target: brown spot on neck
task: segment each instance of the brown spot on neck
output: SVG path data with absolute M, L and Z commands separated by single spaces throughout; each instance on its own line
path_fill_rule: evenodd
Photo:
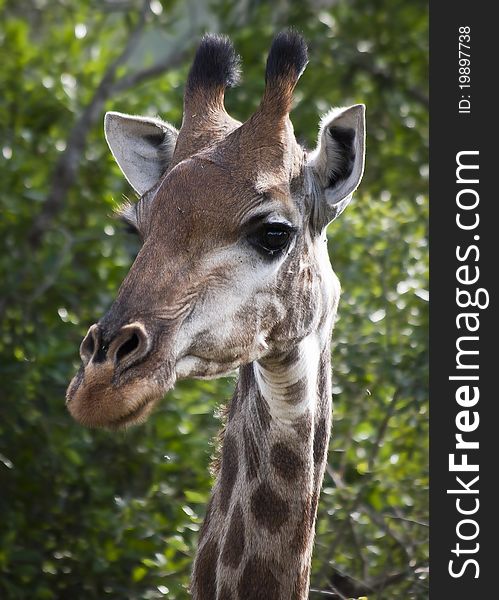
M 204 538 L 209 530 L 210 525 L 213 511 L 214 497 L 213 495 L 209 500 L 204 520 L 200 530 L 199 539 L 200 544 Z
M 240 410 L 244 401 L 249 397 L 251 388 L 254 380 L 253 373 L 253 368 L 252 364 L 240 366 L 239 373 L 239 377 L 237 383 L 236 389 L 228 407 L 228 423 L 232 420 Z
M 301 555 L 305 553 L 310 545 L 312 534 L 310 524 L 313 519 L 311 515 L 312 509 L 312 501 L 309 497 L 303 504 L 302 515 L 297 524 L 294 535 L 291 542 L 291 549 L 296 553 Z
M 247 477 L 250 482 L 252 480 L 257 476 L 261 461 L 260 450 L 251 427 L 244 423 L 242 431 L 244 447 L 244 453 Z
M 237 569 L 242 559 L 245 546 L 245 528 L 243 514 L 240 504 L 238 502 L 231 514 L 230 523 L 221 557 L 222 564 Z
M 288 503 L 281 498 L 270 486 L 267 482 L 263 482 L 258 487 L 253 494 L 251 498 L 251 510 L 256 521 L 271 533 L 273 534 L 277 533 L 288 519 L 289 513 L 289 508 Z
M 314 461 L 316 465 L 323 461 L 325 458 L 326 447 L 329 439 L 329 432 L 327 426 L 327 422 L 325 417 L 320 417 L 315 427 L 313 449 Z
M 233 595 L 231 590 L 225 582 L 221 587 L 218 596 L 217 600 L 236 600 L 235 596 Z
M 227 513 L 232 495 L 232 491 L 236 480 L 238 469 L 238 452 L 236 439 L 230 434 L 225 434 L 224 443 L 222 451 L 222 456 L 220 480 L 220 509 L 225 513 Z
M 271 453 L 271 463 L 278 475 L 289 483 L 296 480 L 304 468 L 304 462 L 286 443 L 278 442 L 272 446 Z
M 311 416 L 310 411 L 308 411 L 292 423 L 292 426 L 300 438 L 302 440 L 306 440 L 310 437 L 312 428 L 312 420 Z
M 307 380 L 305 376 L 304 378 L 300 379 L 286 388 L 286 401 L 291 405 L 295 405 L 301 402 L 303 398 L 307 391 Z
M 270 427 L 271 421 L 271 417 L 269 407 L 267 402 L 258 389 L 255 394 L 255 404 L 258 420 L 259 423 L 263 431 L 267 431 Z
M 192 592 L 193 600 L 216 600 L 216 571 L 218 555 L 218 546 L 216 540 L 210 540 L 200 549 L 194 566 Z
M 247 563 L 238 584 L 239 600 L 280 600 L 280 586 L 279 582 L 272 572 L 269 566 L 262 560 L 256 557 L 251 557 Z

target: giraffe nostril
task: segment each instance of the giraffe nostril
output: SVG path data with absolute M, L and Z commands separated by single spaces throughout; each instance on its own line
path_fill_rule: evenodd
M 116 335 L 110 336 L 104 336 L 99 326 L 95 325 L 91 326 L 80 347 L 80 354 L 84 367 L 91 363 L 96 365 L 105 363 L 110 361 L 117 365 L 124 366 L 129 365 L 131 359 L 135 362 L 143 357 L 148 353 L 150 346 L 150 338 L 144 326 L 140 323 L 133 323 L 120 328 Z
M 130 338 L 123 343 L 118 349 L 116 353 L 116 359 L 118 363 L 125 357 L 131 353 L 138 348 L 140 342 L 139 337 L 134 331 Z
M 109 359 L 114 359 L 115 365 L 125 366 L 130 362 L 130 358 L 134 363 L 138 360 L 143 358 L 148 352 L 150 347 L 150 338 L 144 327 L 141 323 L 134 323 L 122 327 L 119 333 L 111 344 L 109 350 Z
M 82 352 L 83 352 L 87 355 L 92 356 L 95 350 L 95 344 L 94 340 L 92 336 L 88 336 L 83 342 L 82 348 Z
M 96 326 L 92 325 L 89 330 L 87 334 L 83 340 L 80 347 L 80 356 L 83 363 L 86 364 L 91 360 L 95 352 L 98 342 L 98 330 Z

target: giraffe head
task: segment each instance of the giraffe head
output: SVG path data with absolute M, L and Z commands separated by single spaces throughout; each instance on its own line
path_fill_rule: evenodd
M 322 120 L 316 151 L 306 152 L 296 141 L 289 116 L 293 90 L 308 60 L 305 41 L 295 32 L 284 32 L 275 37 L 267 60 L 265 93 L 256 112 L 243 124 L 230 117 L 224 109 L 224 89 L 237 81 L 238 61 L 230 41 L 222 36 L 204 36 L 191 68 L 185 90 L 183 123 L 180 131 L 160 120 L 111 112 L 105 116 L 105 137 L 122 172 L 141 198 L 136 204 L 124 206 L 121 215 L 141 236 L 141 248 L 109 311 L 89 330 L 80 347 L 82 365 L 69 386 L 66 399 L 70 413 L 84 425 L 117 428 L 145 420 L 158 400 L 182 377 L 208 378 L 227 374 L 239 366 L 287 350 L 317 328 L 338 299 L 338 289 L 327 258 L 325 227 L 344 210 L 362 176 L 364 161 L 364 105 L 332 110 Z

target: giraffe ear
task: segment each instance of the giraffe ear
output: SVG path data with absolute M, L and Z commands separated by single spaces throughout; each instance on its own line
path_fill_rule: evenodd
M 141 195 L 155 185 L 166 170 L 171 160 L 177 140 L 178 132 L 173 126 L 159 119 L 148 118 L 128 115 L 116 112 L 107 112 L 104 121 L 105 136 L 110 149 L 122 172 L 132 187 Z
M 322 228 L 341 214 L 351 200 L 353 193 L 358 186 L 362 178 L 364 168 L 365 146 L 365 107 L 362 103 L 348 108 L 333 109 L 322 118 L 317 148 L 311 155 L 308 164 L 312 171 L 315 189 L 318 193 L 314 199 L 314 219 L 318 227 Z

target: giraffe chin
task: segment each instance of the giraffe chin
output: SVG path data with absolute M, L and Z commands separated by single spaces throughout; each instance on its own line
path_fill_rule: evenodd
M 223 363 L 221 362 L 193 355 L 186 355 L 179 360 L 176 365 L 176 375 L 177 379 L 185 379 L 191 377 L 201 379 L 212 379 L 229 375 L 236 371 L 243 363 L 250 362 L 252 360 L 244 361 L 237 359 Z
M 138 380 L 117 386 L 99 381 L 89 381 L 80 371 L 69 385 L 66 397 L 67 408 L 73 418 L 79 423 L 90 428 L 101 428 L 113 430 L 125 429 L 133 425 L 137 425 L 145 422 L 158 402 L 173 385 L 161 385 L 156 381 L 150 379 Z

